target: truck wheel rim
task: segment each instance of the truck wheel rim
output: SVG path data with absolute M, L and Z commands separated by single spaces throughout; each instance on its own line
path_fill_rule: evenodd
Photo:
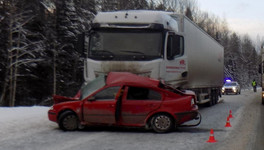
M 77 119 L 75 115 L 68 115 L 63 121 L 63 127 L 68 130 L 75 130 L 77 127 Z
M 157 128 L 161 130 L 165 130 L 168 129 L 171 125 L 171 121 L 169 117 L 164 115 L 163 115 L 156 117 L 155 122 L 156 129 Z

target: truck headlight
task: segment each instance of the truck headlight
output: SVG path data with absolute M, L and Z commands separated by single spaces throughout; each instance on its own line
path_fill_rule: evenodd
M 264 92 L 262 92 L 262 97 L 264 97 Z

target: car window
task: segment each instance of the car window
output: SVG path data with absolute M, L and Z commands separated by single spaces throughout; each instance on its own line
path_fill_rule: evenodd
M 105 89 L 104 89 L 101 91 L 95 94 L 94 97 L 96 101 L 101 100 L 115 100 L 115 97 L 120 88 L 120 86 L 115 86 L 113 87 L 109 87 Z
M 156 91 L 146 88 L 138 87 L 128 87 L 127 100 L 161 100 L 162 97 L 160 93 Z
M 236 86 L 237 84 L 233 82 L 229 83 L 225 83 L 225 86 Z
M 81 99 L 83 99 L 90 95 L 91 94 L 104 86 L 105 86 L 105 76 L 102 75 L 98 77 L 92 81 L 87 84 L 85 83 L 83 84 L 80 91 L 81 91 Z

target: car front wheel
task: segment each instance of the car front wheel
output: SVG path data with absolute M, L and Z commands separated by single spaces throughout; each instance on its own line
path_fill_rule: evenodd
M 79 122 L 78 118 L 74 112 L 70 111 L 66 111 L 62 113 L 59 118 L 59 126 L 62 130 L 67 131 L 73 131 L 78 129 Z
M 155 132 L 159 133 L 163 133 L 168 132 L 172 129 L 174 124 L 172 119 L 169 115 L 163 114 L 158 114 L 154 116 L 153 117 L 151 121 L 151 126 Z

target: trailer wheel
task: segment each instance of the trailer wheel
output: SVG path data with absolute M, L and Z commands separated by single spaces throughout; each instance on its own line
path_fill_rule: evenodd
M 215 104 L 217 104 L 219 99 L 219 96 L 217 91 L 215 94 Z
M 171 131 L 174 125 L 174 121 L 173 120 L 169 115 L 165 114 L 157 114 L 153 116 L 151 120 L 151 126 L 155 132 L 160 133 L 165 133 Z
M 211 90 L 210 96 L 210 100 L 207 105 L 209 107 L 215 105 L 217 102 L 218 94 L 216 90 Z
M 62 113 L 59 118 L 59 126 L 62 130 L 67 131 L 74 131 L 78 129 L 79 124 L 79 120 L 75 113 L 71 111 L 66 111 Z

